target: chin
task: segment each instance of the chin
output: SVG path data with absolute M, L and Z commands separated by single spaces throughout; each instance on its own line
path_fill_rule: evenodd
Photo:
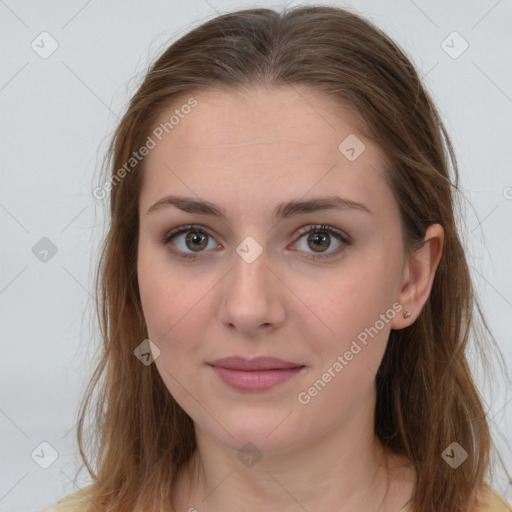
M 246 421 L 220 422 L 225 428 L 225 430 L 217 424 L 213 425 L 209 425 L 208 431 L 210 436 L 214 437 L 218 441 L 236 452 L 254 451 L 263 454 L 270 454 L 282 452 L 292 448 L 294 444 L 294 436 L 290 429 L 291 425 L 285 426 L 286 420 L 283 423 L 283 417 L 273 421 L 251 421 L 250 417 Z

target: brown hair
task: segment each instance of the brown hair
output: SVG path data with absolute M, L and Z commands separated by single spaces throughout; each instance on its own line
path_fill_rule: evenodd
M 263 83 L 266 87 L 301 84 L 333 98 L 358 114 L 368 136 L 377 142 L 387 156 L 386 176 L 400 208 L 404 242 L 408 252 L 420 248 L 429 224 L 441 223 L 445 234 L 443 252 L 430 295 L 415 323 L 406 328 L 392 331 L 376 379 L 375 434 L 389 450 L 407 456 L 415 466 L 417 477 L 411 508 L 417 512 L 440 510 L 467 511 L 475 502 L 475 492 L 488 476 L 492 441 L 486 415 L 466 358 L 466 347 L 472 330 L 484 361 L 487 349 L 495 342 L 476 298 L 467 261 L 456 227 L 458 172 L 452 145 L 438 113 L 409 59 L 393 41 L 372 23 L 347 10 L 326 6 L 303 6 L 278 13 L 269 9 L 252 9 L 222 15 L 197 27 L 169 46 L 149 69 L 115 132 L 106 161 L 110 171 L 110 225 L 101 256 L 96 285 L 103 350 L 79 410 L 78 439 L 81 456 L 94 481 L 88 497 L 94 505 L 88 510 L 130 511 L 137 507 L 170 507 L 170 489 L 181 466 L 189 459 L 196 446 L 192 421 L 169 393 L 154 365 L 143 366 L 132 352 L 147 336 L 137 282 L 138 202 L 142 181 L 142 160 L 121 178 L 116 173 L 146 141 L 159 115 L 177 100 L 210 87 L 232 90 Z M 468 460 L 455 470 L 442 460 L 441 453 L 455 440 L 468 452 Z M 85 454 L 85 414 L 95 402 L 90 447 L 97 473 L 93 470 Z M 484 329 L 475 321 L 474 306 Z

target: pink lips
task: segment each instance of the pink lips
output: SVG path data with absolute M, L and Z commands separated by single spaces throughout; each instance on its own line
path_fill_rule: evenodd
M 246 359 L 238 356 L 219 359 L 209 364 L 213 369 L 225 383 L 238 390 L 249 391 L 263 391 L 271 388 L 290 379 L 303 369 L 304 365 L 285 361 L 271 357 L 259 357 L 252 359 Z

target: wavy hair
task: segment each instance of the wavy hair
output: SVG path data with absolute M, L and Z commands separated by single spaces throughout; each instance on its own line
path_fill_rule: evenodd
M 103 349 L 80 405 L 77 435 L 81 457 L 94 481 L 89 490 L 89 511 L 120 512 L 163 509 L 171 506 L 171 488 L 181 467 L 195 451 L 196 443 L 192 420 L 170 394 L 154 365 L 143 366 L 132 352 L 148 336 L 137 283 L 138 211 L 144 161 L 138 162 L 119 180 L 119 171 L 147 139 L 162 112 L 186 97 L 213 87 L 231 91 L 259 84 L 269 87 L 305 85 L 355 112 L 365 134 L 378 144 L 387 157 L 386 178 L 400 209 L 404 246 L 409 253 L 421 247 L 428 226 L 439 222 L 445 231 L 443 252 L 429 297 L 416 321 L 406 328 L 392 331 L 376 378 L 377 394 L 374 430 L 383 445 L 395 453 L 405 455 L 413 464 L 417 474 L 411 506 L 414 512 L 451 511 L 467 512 L 477 501 L 476 491 L 490 475 L 490 454 L 493 444 L 486 412 L 467 359 L 468 342 L 472 332 L 482 360 L 487 360 L 486 352 L 492 347 L 501 355 L 479 305 L 456 222 L 460 206 L 457 161 L 441 117 L 406 53 L 373 23 L 348 10 L 327 6 L 302 6 L 277 12 L 270 9 L 251 9 L 225 14 L 201 24 L 171 44 L 150 66 L 113 135 L 105 161 L 109 176 L 109 225 L 96 274 L 97 311 Z M 454 440 L 468 452 L 468 460 L 454 470 L 440 456 Z M 92 413 L 92 424 L 86 429 L 87 413 Z

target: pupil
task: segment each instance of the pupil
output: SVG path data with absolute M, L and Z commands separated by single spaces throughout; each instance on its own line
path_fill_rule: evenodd
M 197 233 L 189 233 L 186 238 L 188 242 L 192 242 L 192 245 L 196 248 L 197 248 L 201 249 L 204 244 L 205 235 L 202 235 Z
M 326 249 L 329 247 L 330 243 L 327 239 L 327 236 L 325 234 L 321 235 L 316 234 L 318 235 L 312 235 L 312 239 L 310 235 L 310 240 L 312 240 L 315 247 L 318 248 L 322 249 Z M 321 246 L 322 242 L 326 243 L 324 242 L 327 240 L 327 244 L 323 247 Z

